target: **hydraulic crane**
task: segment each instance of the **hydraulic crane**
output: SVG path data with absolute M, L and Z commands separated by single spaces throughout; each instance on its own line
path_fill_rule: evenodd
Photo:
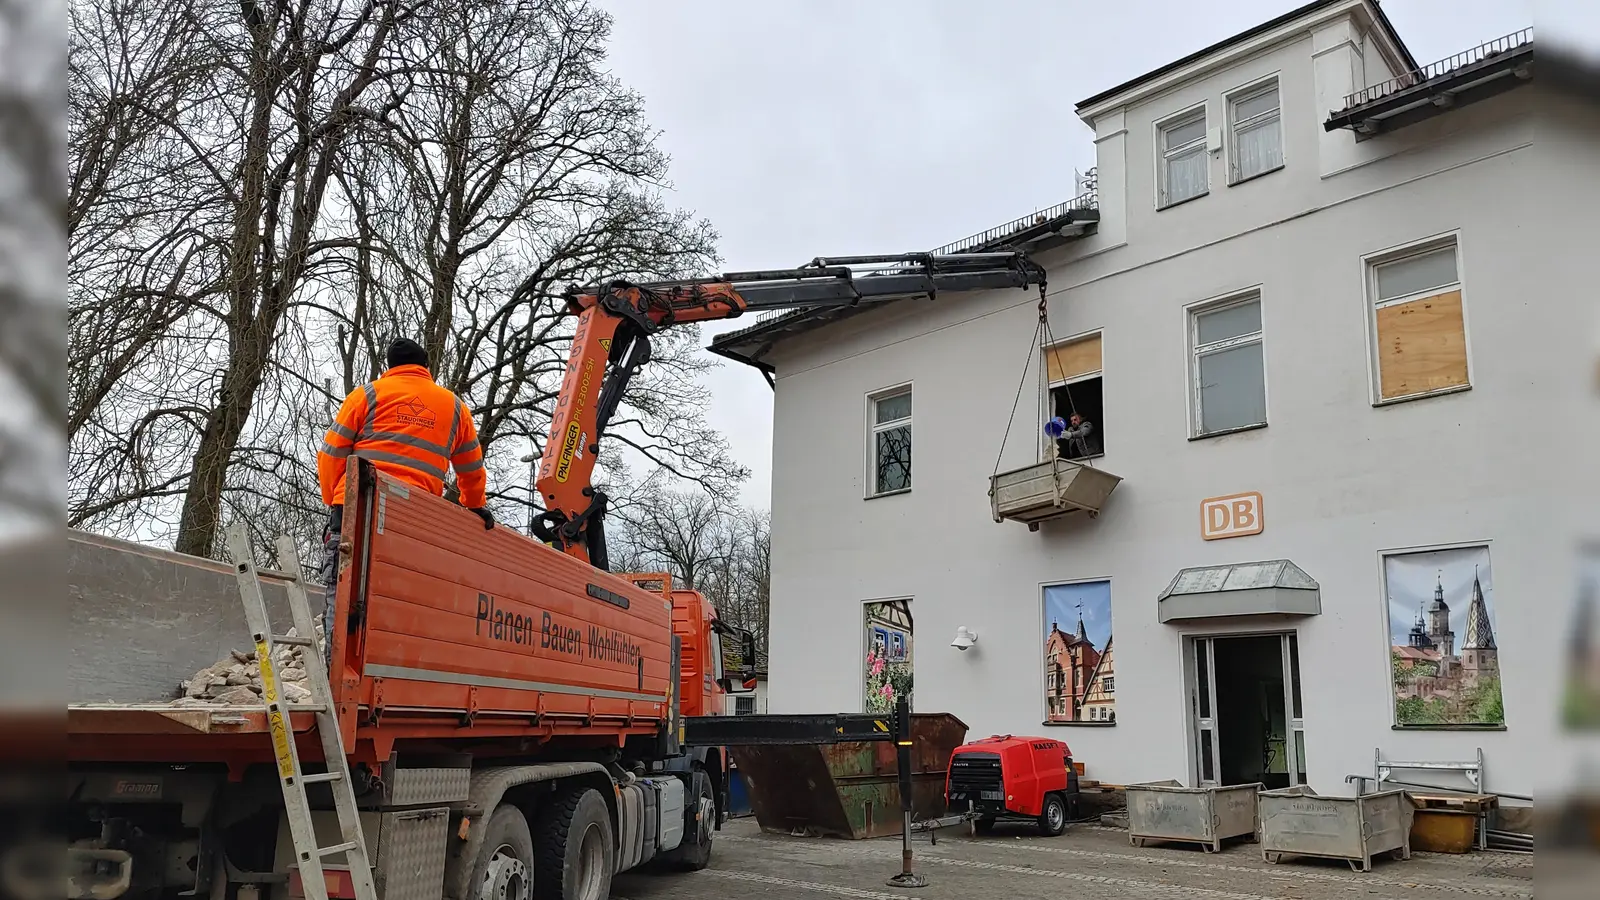
M 617 279 L 601 286 L 570 287 L 566 296 L 567 310 L 578 318 L 569 359 L 535 484 L 546 511 L 533 521 L 535 537 L 602 570 L 610 570 L 603 529 L 608 497 L 591 482 L 601 438 L 632 377 L 651 359 L 650 335 L 675 324 L 734 318 L 751 311 L 834 309 L 915 297 L 932 298 L 942 293 L 1037 287 L 1043 297 L 1045 271 L 1019 250 L 945 255 L 927 253 L 819 258 L 796 269 L 735 272 L 708 278 L 640 284 Z

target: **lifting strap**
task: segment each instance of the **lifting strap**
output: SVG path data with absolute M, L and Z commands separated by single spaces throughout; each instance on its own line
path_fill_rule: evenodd
M 1049 323 L 1047 294 L 1045 285 L 1041 284 L 1039 288 L 1038 315 L 1037 323 L 1032 336 L 1014 401 L 991 476 L 998 474 L 1009 438 L 1009 433 L 1019 407 L 1021 395 L 1028 382 L 1028 373 L 1033 364 L 1035 349 L 1039 354 L 1039 387 L 1037 405 L 1038 419 L 1042 424 L 1045 420 L 1044 413 L 1049 394 L 1048 388 L 1049 382 L 1048 361 L 1045 354 L 1054 343 L 1053 333 Z M 1068 403 L 1072 413 L 1077 413 L 1069 389 L 1067 393 Z

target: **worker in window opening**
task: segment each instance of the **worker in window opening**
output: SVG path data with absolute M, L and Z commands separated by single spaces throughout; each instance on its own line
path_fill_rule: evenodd
M 325 436 L 317 458 L 319 482 L 323 501 L 331 510 L 323 535 L 325 552 L 321 576 L 326 591 L 325 632 L 333 611 L 348 456 L 369 460 L 381 472 L 413 486 L 443 497 L 447 468 L 454 467 L 460 503 L 480 517 L 486 530 L 495 524 L 486 504 L 486 476 L 483 457 L 470 410 L 454 393 L 433 381 L 428 353 L 417 342 L 402 337 L 391 342 L 386 355 L 387 369 L 378 379 L 349 392 Z
M 1094 426 L 1079 414 L 1074 413 L 1069 417 L 1068 427 L 1061 437 L 1066 449 L 1066 459 L 1081 459 L 1098 454 L 1098 439 L 1093 436 Z

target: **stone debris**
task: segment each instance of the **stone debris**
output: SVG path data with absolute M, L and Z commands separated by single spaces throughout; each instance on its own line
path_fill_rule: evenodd
M 180 684 L 180 696 L 170 701 L 169 705 L 181 708 L 191 708 L 223 705 L 234 706 L 260 706 L 263 689 L 260 665 L 254 651 L 231 650 L 226 658 L 198 672 Z M 273 661 L 283 699 L 290 704 L 307 703 L 312 698 L 306 684 L 307 666 L 303 646 L 277 646 Z M 320 657 L 313 663 L 320 663 L 321 654 L 325 654 L 326 641 L 322 626 L 319 622 L 315 630 Z M 292 638 L 298 634 L 292 627 L 286 634 Z

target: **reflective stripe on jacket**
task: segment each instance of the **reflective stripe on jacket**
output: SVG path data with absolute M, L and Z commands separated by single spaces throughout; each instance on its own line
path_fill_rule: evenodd
M 344 502 L 346 460 L 352 455 L 369 460 L 383 473 L 441 496 L 448 468 L 454 466 L 462 505 L 474 509 L 485 505 L 486 477 L 482 453 L 470 411 L 452 392 L 434 382 L 426 366 L 404 365 L 389 369 L 379 378 L 352 391 L 344 401 L 318 452 L 318 473 L 323 502 L 330 506 Z

